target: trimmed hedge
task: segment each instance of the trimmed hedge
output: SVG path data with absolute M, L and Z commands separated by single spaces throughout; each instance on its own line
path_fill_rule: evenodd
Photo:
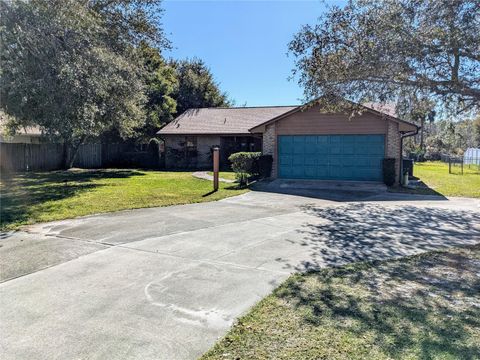
M 388 186 L 392 186 L 395 182 L 395 165 L 396 159 L 394 158 L 387 158 L 383 159 L 383 179 L 384 183 Z
M 236 173 L 236 177 L 240 184 L 240 185 L 244 185 L 248 183 L 248 178 L 254 175 L 258 175 L 258 161 L 261 155 L 261 152 L 239 152 L 230 155 L 228 159 L 231 163 L 232 170 Z
M 263 155 L 259 152 L 239 152 L 230 155 L 228 159 L 231 163 L 232 170 L 236 173 L 236 177 L 240 184 L 243 185 L 247 184 L 249 178 L 254 177 L 266 178 L 270 177 L 272 169 L 273 157 L 270 155 Z

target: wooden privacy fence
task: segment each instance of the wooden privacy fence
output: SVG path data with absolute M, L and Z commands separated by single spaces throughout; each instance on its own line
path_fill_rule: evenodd
M 45 171 L 61 169 L 63 164 L 63 144 L 34 144 L 12 143 L 0 143 L 0 169 L 5 170 L 18 172 L 25 171 Z M 122 143 L 107 144 L 93 143 L 81 145 L 73 165 L 74 167 L 85 168 L 118 167 L 144 167 L 159 168 L 161 163 L 160 159 L 151 152 L 141 152 L 129 151 L 129 145 Z
M 55 170 L 61 168 L 63 156 L 63 144 L 34 144 L 12 143 L 0 143 L 0 165 L 1 169 L 12 171 L 26 171 L 49 170 Z
M 90 144 L 84 144 L 80 146 L 78 153 L 73 164 L 74 167 L 85 168 L 97 168 L 102 167 L 103 163 L 102 162 L 102 144 L 96 143 L 92 143 Z

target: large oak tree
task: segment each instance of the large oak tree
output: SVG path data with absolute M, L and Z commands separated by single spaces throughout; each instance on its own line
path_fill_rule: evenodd
M 317 24 L 304 26 L 289 44 L 289 48 L 295 57 L 296 66 L 294 72 L 304 89 L 305 97 L 310 100 L 325 95 L 339 96 L 360 103 L 369 101 L 386 102 L 396 102 L 400 110 L 407 114 L 415 113 L 414 107 L 419 103 L 433 102 L 436 110 L 452 113 L 479 111 L 480 103 L 480 2 L 475 0 L 353 0 L 343 7 L 332 7 L 320 17 Z
M 65 167 L 71 167 L 79 146 L 89 137 L 96 136 L 115 127 L 123 137 L 128 137 L 145 122 L 145 71 L 138 50 L 141 42 L 159 48 L 168 45 L 159 26 L 160 2 L 156 0 L 15 0 L 0 2 L 0 33 L 2 45 L 1 60 L 1 106 L 5 113 L 12 116 L 11 128 L 37 125 L 48 136 L 61 139 L 65 145 Z

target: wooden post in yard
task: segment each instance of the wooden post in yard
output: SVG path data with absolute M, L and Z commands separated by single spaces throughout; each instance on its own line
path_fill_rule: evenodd
M 214 177 L 213 183 L 214 187 L 214 191 L 218 191 L 219 185 L 219 147 L 214 147 L 213 150 L 213 179 Z

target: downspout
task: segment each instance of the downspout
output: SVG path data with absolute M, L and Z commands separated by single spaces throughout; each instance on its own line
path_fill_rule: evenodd
M 400 176 L 399 182 L 402 186 L 403 176 L 403 142 L 404 138 L 413 136 L 417 135 L 420 129 L 420 127 L 416 127 L 418 128 L 414 131 L 410 132 L 401 132 L 400 145 L 400 171 L 399 178 Z

